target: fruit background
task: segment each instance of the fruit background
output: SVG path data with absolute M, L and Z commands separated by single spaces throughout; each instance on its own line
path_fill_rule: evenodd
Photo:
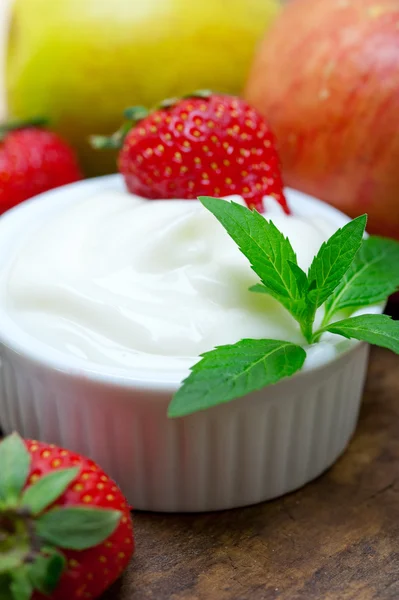
M 6 40 L 7 21 L 8 21 L 7 15 L 8 15 L 9 8 L 8 3 L 9 5 L 10 0 L 0 0 L 0 118 L 2 119 L 5 114 L 5 99 L 4 76 L 4 68 Z
M 134 105 L 153 106 L 165 98 L 180 96 L 202 88 L 223 93 L 238 94 L 242 92 L 256 46 L 279 12 L 280 0 L 228 0 L 205 0 L 201 3 L 188 3 L 184 0 L 151 0 L 147 2 L 119 0 L 97 2 L 92 0 L 65 0 L 50 3 L 46 0 L 14 0 L 8 44 L 6 77 L 7 99 L 10 115 L 22 119 L 45 114 L 53 128 L 75 147 L 83 170 L 87 176 L 101 175 L 115 171 L 115 152 L 98 153 L 89 146 L 88 136 L 94 133 L 106 135 L 118 126 L 123 108 Z
M 10 117 L 24 119 L 40 115 L 48 118 L 50 126 L 75 148 L 85 176 L 92 176 L 115 172 L 117 152 L 115 148 L 100 152 L 91 147 L 88 139 L 91 134 L 109 135 L 120 126 L 123 108 L 134 105 L 153 107 L 163 98 L 181 96 L 201 88 L 224 94 L 240 95 L 265 118 L 276 138 L 285 185 L 301 190 L 335 206 L 351 217 L 368 212 L 368 232 L 399 239 L 399 205 L 397 199 L 399 184 L 399 132 L 396 125 L 399 105 L 399 4 L 396 0 L 229 0 L 227 12 L 225 0 L 205 0 L 200 5 L 182 0 L 149 0 L 145 3 L 127 0 L 66 0 L 50 3 L 46 0 L 0 0 L 0 49 L 4 71 L 0 76 L 0 108 L 4 106 L 5 84 Z M 6 78 L 4 74 L 6 11 L 14 3 L 12 24 L 8 42 Z
M 5 55 L 6 37 L 6 33 L 9 9 L 11 4 L 14 0 L 0 0 L 0 118 L 3 118 L 5 114 L 5 101 L 4 78 L 4 67 Z M 280 0 L 283 5 L 290 0 Z

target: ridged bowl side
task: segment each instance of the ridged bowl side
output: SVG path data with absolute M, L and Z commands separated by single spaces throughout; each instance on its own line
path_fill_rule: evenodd
M 0 421 L 6 433 L 17 430 L 25 437 L 51 442 L 88 455 L 102 466 L 118 483 L 132 505 L 137 509 L 172 512 L 219 510 L 248 505 L 271 499 L 300 487 L 325 471 L 345 449 L 355 429 L 363 389 L 368 357 L 368 345 L 360 344 L 333 362 L 231 403 L 181 419 L 171 420 L 166 418 L 166 410 L 171 394 L 139 390 L 101 382 L 86 376 L 70 375 L 30 361 L 4 346 L 0 348 Z

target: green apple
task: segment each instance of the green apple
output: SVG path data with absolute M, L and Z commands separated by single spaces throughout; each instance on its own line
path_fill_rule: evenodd
M 137 104 L 151 106 L 165 98 L 184 94 L 202 88 L 236 94 L 242 90 L 256 45 L 276 16 L 280 5 L 278 0 L 150 0 L 14 0 L 9 33 L 6 72 L 7 100 L 11 116 L 21 118 L 39 115 L 47 116 L 52 126 L 77 148 L 83 168 L 89 176 L 115 171 L 115 155 L 111 152 L 99 153 L 90 149 L 87 139 L 90 134 L 109 134 L 120 125 L 123 108 Z

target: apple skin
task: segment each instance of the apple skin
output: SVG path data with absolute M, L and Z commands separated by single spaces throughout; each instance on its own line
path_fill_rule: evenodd
M 90 175 L 102 174 L 116 170 L 115 153 L 109 151 L 99 152 L 90 149 L 87 138 L 90 134 L 110 134 L 120 126 L 124 108 L 135 105 L 150 107 L 166 98 L 192 92 L 200 88 L 235 94 L 242 92 L 256 45 L 281 8 L 278 0 L 151 0 L 15 0 L 11 20 L 6 70 L 8 106 L 12 117 L 25 118 L 39 114 L 48 117 L 52 126 L 76 147 L 85 172 Z
M 367 228 L 369 232 L 399 239 L 399 0 L 295 0 L 286 6 L 261 44 L 253 64 L 244 94 L 247 100 L 268 118 L 277 138 L 286 184 L 324 200 L 352 217 L 368 212 L 369 219 Z

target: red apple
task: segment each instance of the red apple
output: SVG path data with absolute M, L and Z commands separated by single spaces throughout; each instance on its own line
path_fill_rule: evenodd
M 399 238 L 399 0 L 295 0 L 286 6 L 272 29 L 261 44 L 253 65 L 245 92 L 245 98 L 269 120 L 278 140 L 286 184 L 311 194 L 337 207 L 352 217 L 367 212 L 369 216 L 368 230 L 373 233 Z

